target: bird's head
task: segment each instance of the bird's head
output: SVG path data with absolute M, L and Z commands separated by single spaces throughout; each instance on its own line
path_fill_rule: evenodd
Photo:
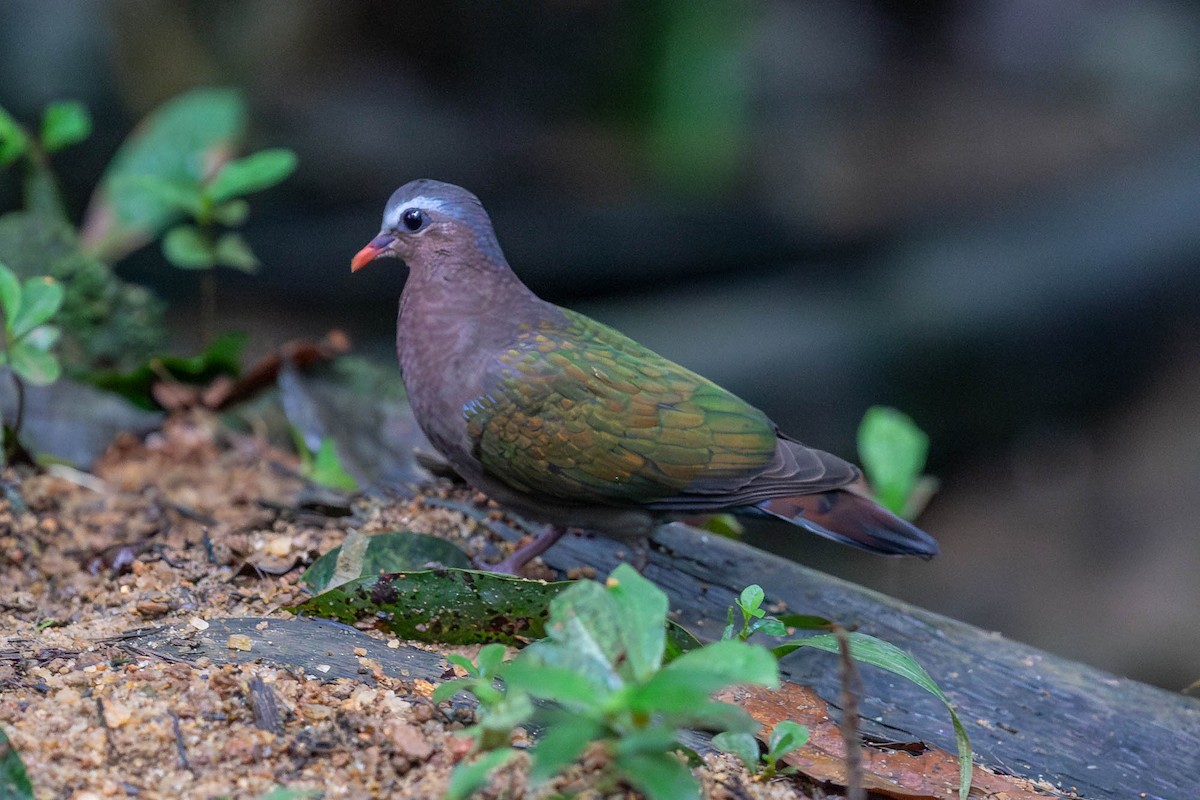
M 452 184 L 426 179 L 408 182 L 393 193 L 386 205 L 380 233 L 354 256 L 351 263 L 351 271 L 357 271 L 375 259 L 388 256 L 400 258 L 412 269 L 419 269 L 447 258 L 459 262 L 481 256 L 485 262 L 505 263 L 489 218 L 478 198 L 467 190 Z

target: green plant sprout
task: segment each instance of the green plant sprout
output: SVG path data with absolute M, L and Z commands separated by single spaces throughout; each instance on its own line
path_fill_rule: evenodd
M 480 701 L 480 723 L 471 730 L 480 758 L 456 768 L 447 797 L 458 800 L 481 788 L 491 771 L 508 762 L 518 752 L 506 743 L 509 730 L 527 722 L 541 726 L 543 732 L 530 752 L 530 782 L 543 783 L 580 757 L 589 746 L 602 748 L 609 758 L 604 782 L 629 784 L 653 800 L 682 800 L 699 797 L 699 785 L 679 753 L 696 757 L 680 740 L 679 731 L 690 728 L 749 733 L 758 726 L 741 708 L 710 699 L 713 692 L 733 684 L 779 685 L 776 661 L 767 649 L 736 640 L 716 642 L 685 653 L 665 665 L 667 595 L 624 563 L 614 570 L 605 586 L 584 580 L 566 590 L 550 603 L 549 636 L 530 645 L 509 662 L 498 662 L 499 650 L 482 649 L 478 665 L 470 665 L 468 677 L 439 689 L 433 699 L 442 701 L 461 688 L 473 692 Z M 524 704 L 518 697 L 546 701 L 547 705 Z M 499 708 L 502 721 L 493 725 L 488 719 Z M 503 690 L 492 684 L 496 676 L 504 682 Z
M 809 740 L 808 727 L 790 720 L 783 720 L 776 725 L 768 739 L 766 752 L 761 754 L 757 738 L 748 733 L 734 732 L 722 732 L 713 737 L 713 745 L 722 751 L 732 754 L 740 760 L 751 774 L 765 781 L 775 777 L 795 774 L 798 770 L 791 766 L 779 768 L 778 763 L 786 756 L 804 746 Z
M 447 655 L 447 660 L 465 670 L 468 676 L 444 683 L 437 687 L 432 697 L 435 703 L 444 702 L 460 691 L 470 692 L 478 700 L 480 711 L 477 724 L 468 729 L 468 733 L 475 741 L 477 750 L 484 752 L 507 747 L 512 730 L 529 720 L 534 711 L 529 695 L 521 692 L 508 692 L 502 684 L 497 686 L 497 679 L 504 661 L 505 645 L 494 643 L 481 647 L 475 662 L 456 654 Z
M 8 366 L 16 392 L 16 409 L 11 421 L 5 423 L 4 448 L 6 460 L 15 454 L 24 412 L 25 384 L 46 385 L 56 381 L 61 372 L 60 364 L 52 351 L 60 336 L 59 328 L 49 323 L 62 307 L 64 293 L 62 285 L 48 277 L 27 278 L 23 284 L 5 264 L 0 263 L 0 310 L 4 318 L 0 351 L 0 366 Z
M 64 222 L 66 217 L 60 191 L 50 167 L 48 155 L 85 140 L 91 135 L 92 123 L 86 107 L 76 101 L 62 101 L 49 104 L 44 110 L 38 135 L 28 132 L 10 115 L 0 107 L 0 169 L 21 160 L 25 162 L 24 189 L 26 208 Z
M 174 181 L 148 176 L 143 178 L 143 188 L 156 195 L 164 205 L 178 209 L 190 217 L 192 221 L 177 224 L 167 231 L 162 241 L 162 251 L 168 262 L 178 268 L 204 271 L 201 283 L 201 313 L 205 342 L 211 337 L 215 315 L 215 267 L 223 266 L 249 273 L 255 273 L 261 264 L 243 237 L 228 229 L 241 226 L 249 213 L 249 206 L 243 196 L 269 188 L 287 178 L 296 168 L 297 158 L 291 150 L 279 148 L 263 150 L 243 158 L 226 161 L 213 173 L 194 180 Z
M 887 509 L 906 519 L 914 519 L 923 509 L 937 489 L 937 479 L 923 474 L 929 447 L 929 438 L 910 417 L 893 408 L 882 406 L 873 406 L 866 411 L 857 434 L 859 456 L 865 474 L 876 500 Z
M 157 194 L 164 203 L 188 214 L 193 222 L 178 224 L 168 230 L 163 240 L 163 253 L 170 263 L 182 269 L 210 270 L 218 265 L 253 273 L 259 266 L 259 262 L 243 238 L 235 232 L 217 230 L 218 226 L 238 227 L 245 221 L 249 208 L 243 196 L 269 188 L 287 178 L 296 169 L 297 159 L 293 152 L 286 149 L 266 149 L 243 158 L 226 161 L 211 175 L 187 182 L 146 177 L 144 187 Z

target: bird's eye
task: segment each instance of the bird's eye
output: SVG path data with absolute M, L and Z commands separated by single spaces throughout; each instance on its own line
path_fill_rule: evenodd
M 402 220 L 405 227 L 410 231 L 414 232 L 420 229 L 424 223 L 425 219 L 421 210 L 414 208 L 410 208 L 403 213 Z

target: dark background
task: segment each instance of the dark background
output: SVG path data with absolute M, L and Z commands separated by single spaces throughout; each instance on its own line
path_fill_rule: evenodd
M 388 358 L 403 268 L 385 261 L 351 278 L 348 258 L 377 231 L 384 202 L 397 185 L 421 176 L 461 183 L 484 199 L 513 266 L 540 294 L 598 317 L 747 397 L 805 442 L 852 457 L 857 421 L 871 403 L 891 403 L 912 415 L 933 439 L 930 467 L 943 486 L 920 522 L 942 541 L 944 556 L 930 564 L 872 558 L 773 527 L 753 529 L 753 542 L 948 614 L 1075 658 L 1177 690 L 1200 677 L 1200 538 L 1194 516 L 1200 481 L 1200 5 L 1178 2 L 689 2 L 360 3 L 305 1 L 90 2 L 7 0 L 0 5 L 0 105 L 29 123 L 51 99 L 86 101 L 97 123 L 91 141 L 55 156 L 69 205 L 78 214 L 119 142 L 141 116 L 178 92 L 206 84 L 245 89 L 253 123 L 250 147 L 287 146 L 300 154 L 300 169 L 287 183 L 254 198 L 246 236 L 265 263 L 260 275 L 221 274 L 222 325 L 249 329 L 255 350 L 339 325 L 366 351 Z M 172 330 L 181 351 L 198 346 L 194 274 L 174 271 L 151 246 L 121 264 L 121 275 L 152 284 L 173 302 Z M 0 174 L 0 211 L 18 204 L 16 180 Z

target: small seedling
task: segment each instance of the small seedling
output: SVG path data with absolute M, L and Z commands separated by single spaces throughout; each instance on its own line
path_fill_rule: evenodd
M 0 310 L 4 318 L 0 351 L 0 366 L 9 366 L 16 391 L 17 399 L 15 415 L 5 425 L 5 455 L 14 453 L 23 418 L 25 384 L 42 385 L 53 383 L 61 373 L 60 363 L 52 351 L 60 336 L 59 328 L 49 323 L 61 307 L 64 295 L 62 286 L 49 277 L 32 277 L 22 283 L 6 265 L 0 262 Z
M 49 104 L 44 110 L 39 132 L 35 133 L 24 128 L 7 112 L 0 108 L 0 169 L 19 160 L 23 162 L 24 199 L 26 208 L 50 219 L 66 221 L 66 213 L 61 194 L 49 162 L 49 155 L 86 139 L 91 134 L 92 123 L 86 107 L 75 101 L 62 101 Z
M 733 607 L 728 608 L 727 624 L 722 637 L 725 640 L 735 639 L 745 642 L 753 633 L 760 632 L 772 636 L 788 636 L 787 626 L 777 618 L 767 616 L 762 604 L 765 598 L 765 594 L 761 587 L 755 584 L 745 587 L 736 602 L 736 606 L 742 617 L 741 630 L 736 630 Z
M 236 233 L 218 230 L 218 226 L 226 228 L 238 227 L 245 221 L 250 207 L 243 196 L 270 188 L 288 177 L 296 169 L 297 159 L 293 152 L 286 149 L 267 149 L 242 158 L 225 162 L 216 172 L 197 181 L 187 183 L 148 178 L 144 187 L 156 194 L 166 205 L 173 206 L 190 216 L 194 222 L 178 224 L 167 232 L 163 241 L 163 252 L 169 262 L 182 269 L 208 270 L 218 266 L 224 266 L 247 272 L 255 272 L 260 264 L 244 239 Z
M 791 766 L 779 768 L 778 764 L 784 757 L 805 745 L 810 737 L 807 727 L 790 720 L 783 720 L 776 725 L 769 736 L 766 753 L 761 753 L 757 739 L 752 734 L 723 732 L 713 737 L 713 744 L 719 749 L 735 756 L 743 763 L 749 772 L 762 780 L 768 780 L 780 775 L 791 775 L 797 772 L 796 768 Z
M 608 779 L 632 785 L 652 800 L 698 797 L 699 786 L 678 752 L 691 752 L 679 741 L 679 731 L 689 728 L 748 733 L 758 726 L 742 709 L 710 699 L 713 692 L 735 683 L 775 686 L 779 682 L 775 660 L 766 649 L 737 640 L 724 640 L 690 651 L 665 664 L 667 600 L 665 594 L 627 565 L 621 565 L 612 574 L 606 586 L 583 580 L 556 597 L 550 605 L 549 636 L 529 646 L 511 661 L 496 664 L 494 650 L 470 667 L 477 672 L 434 697 L 444 699 L 459 688 L 467 688 L 481 700 L 480 725 L 505 730 L 529 720 L 544 730 L 530 753 L 530 781 L 541 784 L 575 761 L 590 746 L 599 746 L 608 756 Z M 490 771 L 509 760 L 512 748 L 502 745 L 455 772 L 448 798 L 464 798 L 484 784 Z M 492 677 L 504 680 L 503 704 L 522 696 L 545 702 L 549 705 L 531 705 L 523 719 L 504 718 L 501 725 L 488 722 L 488 704 L 499 705 Z M 483 731 L 474 734 L 479 745 Z
M 205 271 L 201 283 L 201 316 L 205 340 L 211 337 L 216 311 L 214 267 L 222 266 L 249 273 L 255 272 L 261 264 L 243 237 L 229 229 L 243 225 L 250 208 L 243 196 L 269 188 L 287 178 L 296 169 L 297 159 L 292 151 L 280 148 L 264 150 L 242 158 L 228 161 L 212 174 L 195 181 L 173 182 L 147 176 L 142 188 L 155 195 L 164 205 L 175 208 L 191 217 L 191 222 L 179 223 L 167 231 L 162 242 L 163 253 L 168 262 L 180 269 Z
M 432 696 L 434 703 L 444 702 L 460 691 L 470 692 L 479 701 L 478 723 L 466 730 L 475 741 L 477 751 L 489 751 L 508 746 L 512 729 L 526 723 L 532 715 L 533 708 L 529 695 L 522 692 L 509 692 L 505 686 L 496 682 L 504 659 L 505 645 L 494 643 L 481 648 L 475 662 L 456 654 L 447 655 L 447 660 L 466 671 L 467 676 L 444 683 L 437 687 Z

